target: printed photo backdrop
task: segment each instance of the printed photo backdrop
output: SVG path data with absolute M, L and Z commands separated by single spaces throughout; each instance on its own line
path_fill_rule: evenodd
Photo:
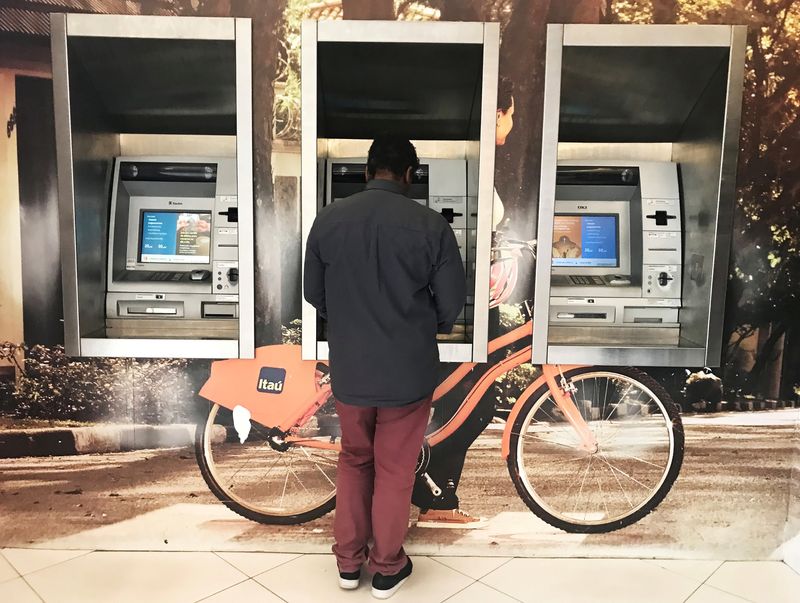
M 48 11 L 252 17 L 253 25 L 257 345 L 299 344 L 300 312 L 299 152 L 300 26 L 302 19 L 376 19 L 498 21 L 502 28 L 500 74 L 514 83 L 514 128 L 497 152 L 495 183 L 505 211 L 498 230 L 523 241 L 535 238 L 546 23 L 716 23 L 749 25 L 749 32 L 733 250 L 728 287 L 723 367 L 710 376 L 699 367 L 648 370 L 683 408 L 687 439 L 685 464 L 671 493 L 653 514 L 625 530 L 604 535 L 567 535 L 535 519 L 515 493 L 491 429 L 476 437 L 486 422 L 502 422 L 507 408 L 538 373 L 527 364 L 493 383 L 479 409 L 488 415 L 465 427 L 459 442 L 433 451 L 435 464 L 445 482 L 451 479 L 462 510 L 489 519 L 489 527 L 471 532 L 411 529 L 412 550 L 485 553 L 657 555 L 687 557 L 781 557 L 783 543 L 798 538 L 797 406 L 800 395 L 800 315 L 798 302 L 800 215 L 800 2 L 785 0 L 557 0 L 251 0 L 21 1 L 0 9 L 0 105 L 8 136 L 0 135 L 2 246 L 19 265 L 2 271 L 0 402 L 0 545 L 12 546 L 327 550 L 332 515 L 299 526 L 263 526 L 233 515 L 213 497 L 202 481 L 191 448 L 193 424 L 207 415 L 209 404 L 197 394 L 210 373 L 208 361 L 71 360 L 63 354 L 48 19 Z M 523 264 L 513 297 L 493 315 L 494 334 L 510 331 L 523 322 L 516 303 L 532 298 L 533 263 Z M 480 365 L 442 405 L 443 421 L 468 387 L 488 367 Z

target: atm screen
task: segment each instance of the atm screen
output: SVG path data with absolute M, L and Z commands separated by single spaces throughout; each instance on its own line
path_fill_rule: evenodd
M 552 260 L 552 266 L 559 267 L 602 268 L 619 266 L 619 222 L 617 214 L 556 214 L 554 218 Z
M 140 224 L 139 257 L 140 262 L 147 263 L 209 264 L 210 260 L 211 212 L 187 211 L 154 211 L 142 210 Z

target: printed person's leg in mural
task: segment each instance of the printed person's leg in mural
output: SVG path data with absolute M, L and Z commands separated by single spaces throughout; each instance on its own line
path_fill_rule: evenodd
M 431 456 L 427 471 L 428 476 L 443 490 L 440 496 L 434 496 L 429 485 L 423 478 L 417 478 L 411 502 L 421 509 L 417 527 L 430 527 L 477 528 L 486 524 L 485 520 L 470 515 L 467 509 L 462 508 L 457 492 L 465 462 L 466 454 L 473 443 L 491 422 L 496 412 L 496 394 L 491 386 L 470 414 L 467 420 L 445 441 L 431 448 Z M 528 341 L 521 341 L 510 347 L 506 347 L 489 356 L 487 363 L 477 365 L 467 377 L 447 395 L 434 403 L 434 412 L 428 433 L 436 430 L 454 415 L 480 377 L 508 355 L 509 350 L 527 345 Z M 494 309 L 490 311 L 490 340 L 499 334 L 499 311 Z M 453 370 L 454 366 L 448 366 L 448 373 Z

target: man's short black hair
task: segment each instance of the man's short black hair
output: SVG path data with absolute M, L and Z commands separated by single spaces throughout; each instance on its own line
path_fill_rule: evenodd
M 510 109 L 513 101 L 514 86 L 513 81 L 505 77 L 499 77 L 498 88 L 497 109 L 505 113 Z
M 397 136 L 387 135 L 381 135 L 375 138 L 369 150 L 367 164 L 368 175 L 373 178 L 378 170 L 388 170 L 398 179 L 402 178 L 409 166 L 414 170 L 418 169 L 419 161 L 415 148 L 409 140 Z

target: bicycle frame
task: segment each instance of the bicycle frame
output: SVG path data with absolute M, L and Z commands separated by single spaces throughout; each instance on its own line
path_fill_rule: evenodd
M 579 436 L 581 449 L 592 451 L 597 450 L 597 443 L 593 434 L 565 387 L 566 383 L 563 374 L 577 366 L 542 365 L 542 375 L 527 387 L 515 403 L 506 424 L 502 438 L 501 453 L 505 460 L 509 455 L 511 432 L 511 427 L 529 397 L 543 386 L 547 386 L 557 405 Z M 531 354 L 531 346 L 529 345 L 499 362 L 479 378 L 453 416 L 443 425 L 427 437 L 428 444 L 433 447 L 451 437 L 468 418 L 494 381 L 503 374 L 527 362 Z M 528 321 L 519 327 L 491 341 L 488 348 L 490 354 L 518 340 L 532 337 L 532 321 Z M 434 403 L 450 391 L 475 367 L 476 363 L 462 363 L 435 390 L 433 396 Z M 302 426 L 328 398 L 331 392 L 330 385 L 325 385 L 317 393 L 307 406 L 304 414 L 286 431 Z M 341 445 L 312 438 L 288 436 L 285 441 L 311 448 L 338 450 Z

